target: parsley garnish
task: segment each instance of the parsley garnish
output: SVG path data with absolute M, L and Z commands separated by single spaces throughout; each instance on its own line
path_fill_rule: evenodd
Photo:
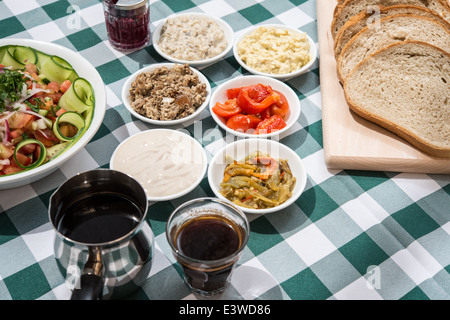
M 19 100 L 23 86 L 26 80 L 23 76 L 23 74 L 15 70 L 3 69 L 4 72 L 0 74 L 0 113 L 3 112 L 7 101 L 8 99 L 10 103 Z

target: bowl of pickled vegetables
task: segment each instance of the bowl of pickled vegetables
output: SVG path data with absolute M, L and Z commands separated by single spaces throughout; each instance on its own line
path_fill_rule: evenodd
M 264 214 L 281 210 L 289 206 L 299 198 L 306 186 L 307 173 L 300 157 L 291 149 L 285 145 L 273 140 L 265 139 L 244 139 L 229 144 L 216 153 L 209 164 L 208 173 L 209 186 L 217 197 L 231 202 L 240 207 L 245 213 Z
M 0 189 L 7 189 L 17 187 L 37 181 L 54 171 L 84 147 L 96 133 L 103 120 L 106 108 L 106 92 L 101 76 L 89 62 L 79 54 L 67 48 L 55 44 L 27 39 L 1 39 L 0 44 Z

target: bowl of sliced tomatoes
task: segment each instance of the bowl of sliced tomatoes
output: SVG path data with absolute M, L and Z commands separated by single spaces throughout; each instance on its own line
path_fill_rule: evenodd
M 210 112 L 213 118 L 222 129 L 229 133 L 240 137 L 249 138 L 266 138 L 280 135 L 290 129 L 297 121 L 301 112 L 301 105 L 297 94 L 287 85 L 281 81 L 270 77 L 250 75 L 252 76 L 240 76 L 232 79 L 218 86 L 214 91 L 211 97 L 210 104 Z

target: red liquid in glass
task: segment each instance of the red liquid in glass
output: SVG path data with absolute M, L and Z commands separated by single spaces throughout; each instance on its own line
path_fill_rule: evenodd
M 104 4 L 105 21 L 109 39 L 112 46 L 119 51 L 133 51 L 141 49 L 148 44 L 150 37 L 150 23 L 149 8 L 146 4 L 134 9 L 122 9 L 118 6 L 116 6 L 117 0 L 106 0 Z

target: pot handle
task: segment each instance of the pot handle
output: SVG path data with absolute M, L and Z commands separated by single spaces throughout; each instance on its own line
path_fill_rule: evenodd
M 103 278 L 103 267 L 100 247 L 94 247 L 89 247 L 89 254 L 88 259 L 85 263 L 83 273 L 80 277 L 78 284 L 72 293 L 71 300 L 100 300 L 102 297 L 104 283 Z
M 80 283 L 80 288 L 74 289 L 72 293 L 71 300 L 101 300 L 103 289 L 103 278 L 93 274 L 83 274 L 80 278 L 79 285 Z

